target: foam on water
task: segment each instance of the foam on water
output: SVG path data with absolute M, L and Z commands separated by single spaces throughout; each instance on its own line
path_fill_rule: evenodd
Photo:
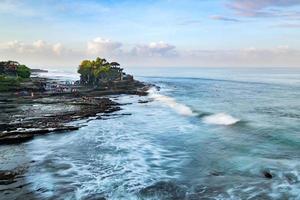
M 154 88 L 152 88 L 148 91 L 149 93 L 150 98 L 152 98 L 160 102 L 161 102 L 169 107 L 173 109 L 178 113 L 185 116 L 194 116 L 196 115 L 192 110 L 191 108 L 181 103 L 176 102 L 176 101 L 174 98 L 157 93 L 159 92 Z
M 38 73 L 38 76 L 48 78 L 52 78 L 60 80 L 64 80 L 73 81 L 79 80 L 80 77 L 78 73 L 72 72 L 63 71 L 55 70 L 48 70 L 48 72 L 44 72 Z
M 232 116 L 225 113 L 219 113 L 215 114 L 212 115 L 208 116 L 207 116 L 203 118 L 204 123 L 210 124 L 223 125 L 232 125 L 240 121 L 240 119 L 235 118 Z
M 149 96 L 154 102 L 143 104 L 138 103 L 141 98 L 149 98 L 132 95 L 114 95 L 114 100 L 123 105 L 122 110 L 104 118 L 80 123 L 84 127 L 70 133 L 43 136 L 17 146 L 0 146 L 0 169 L 8 170 L 20 165 L 26 166 L 26 172 L 19 178 L 25 178 L 15 183 L 3 186 L 0 192 L 0 199 L 16 199 L 21 196 L 30 199 L 27 195 L 32 195 L 37 198 L 84 199 L 102 197 L 109 199 L 169 199 L 183 189 L 186 193 L 184 197 L 176 199 L 250 199 L 300 199 L 299 121 L 299 85 L 270 84 L 251 83 L 251 79 L 244 79 L 250 82 L 238 82 L 207 79 L 169 78 L 144 78 L 145 82 L 149 82 L 162 87 L 163 91 L 149 90 Z M 154 194 L 143 197 L 141 192 L 146 188 Z M 247 126 L 240 126 L 240 121 L 248 120 Z M 266 178 L 264 172 L 270 172 L 273 178 Z M 226 73 L 234 77 L 242 77 L 236 74 Z M 165 70 L 169 74 L 173 71 L 169 68 Z M 258 80 L 265 80 L 263 76 L 258 76 Z M 212 78 L 226 79 L 213 75 Z M 248 71 L 245 71 L 244 77 L 248 76 Z M 41 105 L 32 109 L 40 109 Z M 121 115 L 125 113 L 131 113 L 131 115 Z M 170 115 L 171 111 L 177 112 Z M 231 126 L 238 123 L 237 127 Z M 180 117 L 178 113 L 185 117 Z

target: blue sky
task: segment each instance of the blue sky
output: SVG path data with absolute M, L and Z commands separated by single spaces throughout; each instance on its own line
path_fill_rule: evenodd
M 92 58 L 98 56 L 116 60 L 127 66 L 164 66 L 235 67 L 300 67 L 300 0 L 171 0 L 145 0 L 141 1 L 85 0 L 0 0 L 0 60 L 10 59 L 17 60 L 26 64 L 40 67 L 47 66 L 77 66 L 81 59 Z

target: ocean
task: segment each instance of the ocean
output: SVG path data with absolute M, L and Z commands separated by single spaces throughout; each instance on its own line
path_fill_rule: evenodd
M 300 69 L 286 68 L 174 68 L 129 68 L 124 70 L 134 75 L 136 79 L 154 84 L 161 89 L 153 88 L 149 90 L 149 95 L 145 97 L 126 95 L 114 96 L 110 98 L 120 103 L 124 103 L 122 110 L 100 119 L 77 121 L 85 126 L 78 130 L 62 134 L 55 134 L 39 137 L 21 145 L 0 146 L 0 167 L 4 168 L 23 163 L 28 165 L 21 188 L 14 185 L 0 186 L 6 192 L 0 192 L 1 199 L 30 195 L 40 199 L 94 199 L 102 197 L 109 199 L 300 199 Z M 70 80 L 74 80 L 79 77 L 71 72 L 64 73 L 54 71 L 43 75 Z M 266 178 L 266 173 L 272 176 Z

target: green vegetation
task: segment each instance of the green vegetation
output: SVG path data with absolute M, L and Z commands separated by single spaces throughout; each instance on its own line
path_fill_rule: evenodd
M 31 74 L 31 69 L 24 65 L 20 65 L 18 62 L 14 61 L 3 61 L 1 62 L 0 63 L 0 91 L 8 91 L 13 90 L 19 87 L 21 82 L 22 82 L 29 78 Z
M 19 87 L 20 85 L 21 78 L 20 80 L 20 78 L 12 77 L 11 77 L 0 75 L 0 92 L 9 91 Z
M 24 65 L 20 65 L 18 62 L 14 61 L 3 61 L 1 62 L 0 63 L 0 75 L 8 76 L 12 76 L 24 78 L 29 78 L 31 74 L 31 69 Z
M 26 66 L 24 65 L 20 65 L 18 66 L 16 72 L 17 70 L 17 76 L 21 77 L 22 78 L 29 78 L 31 74 L 31 70 Z
M 97 57 L 96 60 L 83 60 L 79 66 L 78 72 L 81 76 L 81 84 L 88 85 L 93 85 L 95 86 L 102 82 L 106 82 L 110 81 L 121 80 L 123 75 L 123 69 L 117 66 L 121 66 L 116 62 L 112 62 L 110 63 L 105 60 L 107 59 L 104 59 Z

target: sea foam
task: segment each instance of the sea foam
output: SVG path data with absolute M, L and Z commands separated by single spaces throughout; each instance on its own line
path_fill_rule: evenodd
M 181 103 L 176 102 L 176 101 L 174 98 L 160 94 L 158 92 L 155 88 L 151 88 L 148 92 L 149 92 L 149 96 L 154 99 L 166 105 L 174 110 L 178 113 L 185 116 L 194 116 L 196 115 L 192 110 L 191 108 Z
M 240 119 L 235 118 L 232 116 L 225 113 L 219 113 L 211 115 L 210 115 L 203 118 L 204 123 L 210 124 L 223 125 L 232 125 L 240 121 Z

